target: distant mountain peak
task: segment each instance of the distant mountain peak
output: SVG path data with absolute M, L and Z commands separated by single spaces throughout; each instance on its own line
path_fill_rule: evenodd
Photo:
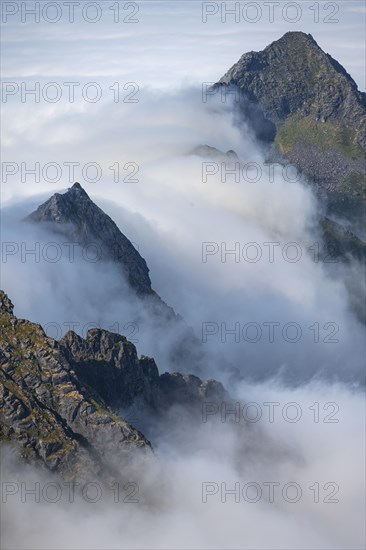
M 113 220 L 100 208 L 92 201 L 80 184 L 76 182 L 64 194 L 56 193 L 27 217 L 27 220 L 38 223 L 56 224 L 58 230 L 67 236 L 70 240 L 83 246 L 96 243 L 100 245 L 104 260 L 112 261 L 121 266 L 131 286 L 140 295 L 153 294 L 149 272 L 146 262 L 135 248 L 131 242 L 120 230 Z
M 143 327 L 149 327 L 151 322 L 165 337 L 171 333 L 171 340 L 169 356 L 170 365 L 179 370 L 189 363 L 197 373 L 204 367 L 203 360 L 204 356 L 202 344 L 182 319 L 152 288 L 147 264 L 128 238 L 123 234 L 112 219 L 92 201 L 80 184 L 76 182 L 63 194 L 57 193 L 53 195 L 26 218 L 28 222 L 44 224 L 45 229 L 65 235 L 69 242 L 77 243 L 83 246 L 98 243 L 102 254 L 101 260 L 111 262 L 122 271 L 129 284 L 132 293 L 140 300 L 137 305 L 136 316 Z M 141 315 L 141 305 L 147 315 Z M 99 284 L 103 285 L 103 277 Z

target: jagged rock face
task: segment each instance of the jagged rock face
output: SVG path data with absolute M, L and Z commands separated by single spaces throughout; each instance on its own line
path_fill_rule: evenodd
M 131 287 L 139 294 L 146 295 L 155 294 L 151 288 L 151 283 L 149 275 L 149 270 L 145 261 L 127 238 L 121 232 L 113 220 L 98 207 L 89 197 L 79 183 L 75 183 L 65 194 L 56 193 L 35 211 L 29 215 L 27 219 L 36 222 L 47 222 L 51 224 L 57 224 L 57 229 L 67 236 L 71 242 L 75 242 L 83 246 L 91 244 L 98 244 L 102 256 L 101 260 L 112 261 L 121 266 Z
M 365 169 L 366 131 L 366 94 L 359 92 L 356 83 L 340 64 L 322 50 L 311 36 L 300 32 L 290 32 L 260 52 L 248 52 L 221 78 L 215 87 L 230 86 L 238 88 L 243 99 L 243 109 L 249 112 L 248 101 L 256 110 L 259 106 L 265 119 L 276 127 L 273 139 L 278 150 L 301 170 L 332 194 L 331 199 L 335 207 L 343 213 L 342 202 L 349 200 L 345 206 L 348 210 L 357 209 L 355 224 L 360 229 L 358 222 L 362 211 L 356 204 L 366 199 Z
M 59 341 L 73 368 L 82 382 L 99 393 L 104 400 L 115 409 L 121 408 L 125 409 L 137 402 L 141 408 L 151 409 L 158 413 L 162 413 L 175 404 L 186 405 L 190 406 L 200 404 L 206 399 L 221 401 L 229 398 L 221 383 L 214 380 L 202 380 L 196 376 L 177 373 L 165 373 L 159 376 L 159 372 L 154 359 L 144 356 L 139 359 L 134 345 L 121 335 L 98 329 L 90 329 L 85 340 L 71 330 Z
M 14 442 L 21 451 L 21 456 L 26 460 L 41 464 L 58 473 L 66 479 L 84 479 L 94 477 L 109 480 L 118 477 L 116 473 L 132 462 L 146 459 L 152 455 L 151 445 L 144 435 L 117 414 L 119 409 L 126 409 L 134 405 L 147 414 L 155 412 L 155 419 L 164 414 L 174 405 L 182 405 L 189 409 L 193 406 L 200 406 L 204 400 L 227 401 L 229 397 L 221 383 L 212 380 L 204 381 L 195 376 L 176 373 L 166 373 L 160 376 L 154 359 L 144 356 L 139 359 L 134 345 L 121 335 L 98 329 L 90 329 L 85 340 L 70 330 L 59 343 L 46 336 L 41 326 L 15 317 L 12 311 L 12 303 L 4 292 L 0 290 L 0 441 Z
M 351 232 L 328 218 L 326 217 L 320 221 L 320 228 L 323 238 L 324 248 L 321 252 L 325 266 L 333 266 L 340 260 L 345 263 L 349 263 L 353 259 L 359 260 L 361 266 L 365 266 L 366 254 L 366 245 Z M 366 301 L 364 279 L 360 274 L 364 274 L 364 268 L 359 272 L 350 273 L 351 277 L 343 275 L 343 282 L 348 292 L 350 306 L 352 310 L 356 315 L 360 322 L 366 325 Z
M 79 379 L 97 392 L 103 399 L 107 403 L 115 409 L 129 407 L 137 399 L 149 404 L 153 403 L 153 394 L 159 375 L 157 367 L 153 359 L 147 358 L 139 360 L 135 346 L 123 336 L 100 329 L 90 329 L 85 340 L 71 330 L 61 339 L 60 343 L 63 348 Z
M 40 325 L 16 318 L 6 307 L 0 310 L 1 335 L 0 344 L 0 418 L 2 440 L 14 442 L 21 448 L 21 453 L 24 458 L 43 464 L 51 470 L 56 470 L 66 478 L 97 475 L 110 472 L 119 464 L 126 464 L 141 451 L 143 456 L 151 454 L 151 446 L 144 436 L 105 405 L 97 393 L 92 393 L 82 386 L 66 357 L 61 346 L 54 340 L 47 337 Z M 0 297 L 0 304 L 8 304 L 8 298 L 1 290 Z
M 3 311 L 11 315 L 13 314 L 13 310 L 14 306 L 13 304 L 6 294 L 2 291 L 0 291 L 0 311 Z

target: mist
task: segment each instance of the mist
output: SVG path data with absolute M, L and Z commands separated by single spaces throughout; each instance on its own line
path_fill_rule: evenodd
M 97 158 L 101 167 L 110 166 L 119 149 L 136 162 L 139 170 L 133 181 L 114 182 L 111 173 L 97 183 L 82 183 L 93 200 L 108 213 L 147 261 L 154 289 L 193 329 L 207 355 L 204 376 L 222 379 L 218 354 L 234 364 L 245 377 L 258 380 L 279 375 L 295 384 L 315 376 L 363 383 L 362 355 L 364 348 L 364 329 L 353 312 L 345 283 L 346 275 L 362 269 L 356 262 L 339 270 L 343 277 L 332 275 L 320 252 L 322 244 L 316 222 L 320 209 L 310 185 L 296 172 L 285 171 L 282 166 L 267 161 L 267 148 L 257 140 L 246 124 L 237 125 L 235 105 L 214 96 L 202 105 L 199 89 L 190 89 L 176 94 L 146 93 L 144 102 L 135 105 L 130 120 L 123 112 L 117 116 L 111 129 L 112 103 L 91 115 L 90 123 L 100 129 L 97 138 L 92 135 L 78 152 L 81 159 L 101 141 L 105 146 Z M 140 353 L 154 356 L 161 370 L 171 370 L 166 352 L 180 336 L 175 334 L 175 327 L 158 328 L 156 321 L 134 297 L 113 262 L 107 265 L 92 251 L 79 251 L 74 262 L 64 244 L 66 238 L 20 221 L 57 189 L 45 190 L 45 181 L 32 186 L 33 196 L 26 199 L 17 198 L 17 186 L 6 188 L 16 196 L 4 211 L 3 242 L 16 244 L 16 252 L 3 246 L 3 278 L 9 295 L 23 297 L 15 304 L 17 314 L 50 327 L 47 334 L 58 339 L 75 323 L 74 329 L 81 334 L 89 327 L 116 328 L 134 340 Z M 222 151 L 233 149 L 239 157 L 238 162 L 190 154 L 201 143 Z M 134 142 L 127 131 L 117 138 L 118 128 L 123 124 L 141 137 Z M 56 241 L 61 258 L 52 247 L 47 258 L 49 243 Z M 25 253 L 34 249 L 39 242 L 38 256 Z M 62 146 L 59 152 L 62 166 Z
M 265 146 L 259 143 L 247 128 L 237 128 L 233 106 L 223 106 L 216 98 L 206 107 L 198 101 L 198 89 L 165 96 L 154 94 L 134 111 L 133 131 L 139 133 L 140 123 L 145 129 L 138 143 L 130 142 L 129 158 L 139 158 L 139 182 L 116 184 L 109 177 L 97 184 L 83 184 L 93 200 L 109 214 L 148 262 L 153 287 L 193 329 L 202 346 L 205 377 L 221 380 L 240 407 L 253 402 L 246 418 L 225 414 L 223 423 L 220 408 L 204 422 L 203 411 L 193 418 L 173 409 L 158 424 L 151 426 L 137 410 L 132 422 L 151 439 L 157 459 L 146 471 L 134 472 L 141 496 L 138 503 L 110 502 L 112 493 L 93 504 L 79 497 L 73 504 L 63 498 L 59 503 L 20 501 L 21 494 L 9 496 L 4 506 L 7 525 L 4 537 L 8 548 L 144 548 L 274 548 L 335 548 L 361 548 L 361 486 L 363 447 L 357 435 L 362 428 L 363 328 L 352 311 L 347 290 L 341 278 L 332 276 L 310 249 L 319 239 L 315 222 L 320 210 L 309 184 L 301 178 L 289 181 L 277 166 L 270 181 Z M 3 286 L 14 301 L 16 315 L 41 323 L 51 337 L 60 338 L 70 327 L 83 336 L 92 325 L 125 333 L 135 344 L 139 354 L 153 355 L 161 372 L 170 370 L 169 349 L 181 336 L 177 328 L 159 327 L 112 262 L 89 261 L 77 250 L 73 262 L 65 251 L 65 237 L 21 220 L 53 192 L 41 184 L 27 199 L 14 198 L 3 212 L 3 241 L 18 244 L 20 249 L 3 262 Z M 259 181 L 223 181 L 220 171 L 202 182 L 202 166 L 215 160 L 189 154 L 199 143 L 237 152 L 241 165 L 255 162 L 263 170 Z M 261 485 L 262 497 L 255 503 L 228 494 L 222 503 L 222 482 L 228 488 L 253 483 Z M 22 479 L 32 487 L 40 474 L 30 469 L 13 471 L 5 461 L 5 480 Z M 281 495 L 284 484 L 293 482 L 302 488 L 300 501 L 290 503 Z M 223 358 L 239 369 L 243 382 L 234 384 L 220 368 Z M 263 255 L 256 263 L 247 260 L 241 250 L 246 243 L 257 243 Z M 287 243 L 297 243 L 302 257 L 294 262 L 282 254 Z M 293 409 L 284 419 L 283 408 L 295 402 L 302 418 L 293 423 Z M 280 488 L 272 503 L 265 482 L 274 482 Z M 335 486 L 342 497 L 330 503 L 323 501 Z M 56 262 L 45 259 L 56 257 L 48 243 L 56 243 L 63 256 Z M 103 108 L 94 122 L 103 130 L 103 121 L 110 120 Z M 26 252 L 39 243 L 39 256 L 22 253 L 21 242 Z M 318 483 L 323 496 L 314 502 L 313 483 Z M 205 484 L 217 492 L 202 502 Z M 272 258 L 263 243 L 277 243 Z M 270 423 L 268 403 L 273 403 L 275 415 Z M 293 332 L 295 324 L 302 331 L 299 340 Z M 238 241 L 240 254 L 224 253 L 234 249 Z M 319 405 L 320 416 L 316 422 L 314 403 Z M 51 480 L 43 473 L 41 488 Z M 124 149 L 123 138 L 113 145 Z M 268 323 L 275 323 L 271 339 Z M 191 372 L 195 365 L 186 364 L 186 372 Z M 283 333 L 283 327 L 290 323 L 289 333 Z M 119 119 L 111 134 L 118 133 Z M 314 322 L 320 330 L 316 340 Z M 16 516 L 19 530 L 11 523 Z M 253 330 L 260 326 L 261 338 Z M 352 264 L 342 270 L 358 269 Z M 201 243 L 212 243 L 206 250 Z M 358 511 L 351 518 L 349 509 Z M 85 151 L 94 145 L 86 142 Z M 242 330 L 249 323 L 249 333 Z
M 295 390 L 285 390 L 277 385 L 271 388 L 264 386 L 245 386 L 244 394 L 264 409 L 263 402 L 281 402 L 281 410 L 286 403 L 296 402 L 304 415 L 298 423 L 286 422 L 278 410 L 271 423 L 267 418 L 255 424 L 230 422 L 231 415 L 223 423 L 220 417 L 211 416 L 206 423 L 199 417 L 189 425 L 181 424 L 181 431 L 170 430 L 178 424 L 166 417 L 162 433 L 156 437 L 156 461 L 138 472 L 129 472 L 130 480 L 138 490 L 131 503 L 129 497 L 131 490 L 121 486 L 118 499 L 115 490 L 99 486 L 99 495 L 93 485 L 77 487 L 71 503 L 67 486 L 56 478 L 18 465 L 3 454 L 3 481 L 17 483 L 18 492 L 6 496 L 2 514 L 4 525 L 2 540 L 6 548 L 271 548 L 362 548 L 362 524 L 365 510 L 362 489 L 364 483 L 363 454 L 360 450 L 359 432 L 364 429 L 364 406 L 360 395 L 341 386 L 311 385 Z M 325 396 L 339 406 L 338 423 L 316 422 L 309 406 L 315 400 L 322 402 Z M 41 495 L 39 503 L 31 493 L 25 496 L 25 491 L 34 489 L 38 481 Z M 56 496 L 60 497 L 57 502 L 50 502 Z

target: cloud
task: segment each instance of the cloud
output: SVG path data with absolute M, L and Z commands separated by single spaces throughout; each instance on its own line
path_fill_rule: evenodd
M 137 246 L 149 265 L 154 288 L 194 329 L 200 339 L 207 324 L 213 323 L 215 332 L 203 345 L 207 352 L 221 353 L 247 376 L 264 377 L 283 371 L 288 379 L 302 380 L 318 374 L 362 381 L 363 330 L 349 308 L 348 294 L 342 279 L 332 276 L 316 253 L 321 243 L 316 227 L 318 208 L 310 187 L 299 178 L 288 178 L 281 166 L 266 164 L 266 149 L 259 144 L 245 125 L 240 130 L 229 104 L 222 104 L 218 96 L 202 105 L 199 90 L 191 89 L 172 94 L 145 92 L 143 102 L 118 109 L 113 102 L 102 105 L 88 115 L 88 123 L 99 132 L 87 133 L 84 128 L 85 113 L 70 115 L 81 136 L 76 131 L 77 156 L 67 157 L 70 147 L 67 132 L 55 147 L 47 147 L 48 127 L 63 128 L 67 119 L 63 111 L 39 123 L 35 142 L 18 135 L 15 142 L 44 167 L 51 149 L 56 156 L 51 156 L 68 176 L 65 163 L 78 160 L 75 180 L 80 180 L 80 168 L 93 158 L 101 168 L 102 179 L 96 183 L 82 183 L 95 201 L 116 221 L 120 228 Z M 68 312 L 79 322 L 101 322 L 108 329 L 111 317 L 121 324 L 121 310 L 130 322 L 136 318 L 125 291 L 116 292 L 121 282 L 112 265 L 102 279 L 99 274 L 100 266 L 89 262 L 75 265 L 69 261 L 32 263 L 32 256 L 23 262 L 20 253 L 9 258 L 3 269 L 5 288 L 8 280 L 14 296 L 18 295 L 13 269 L 22 274 L 22 294 L 32 296 L 33 307 L 25 308 L 25 301 L 18 305 L 20 314 L 43 323 L 68 317 L 56 304 L 67 304 Z M 31 173 L 29 188 L 20 181 L 19 175 L 11 176 L 3 191 L 9 205 L 20 204 L 24 215 L 60 187 L 60 183 L 34 182 Z M 34 234 L 23 224 L 17 226 L 18 211 L 10 206 L 9 214 L 13 234 L 5 228 L 5 241 L 48 242 L 48 234 Z M 221 150 L 234 149 L 239 156 L 241 165 L 187 154 L 201 143 L 207 143 Z M 158 350 L 166 335 L 157 338 L 140 339 L 140 351 L 161 358 Z M 112 181 L 116 174 L 109 167 L 118 162 L 120 182 Z M 123 170 L 129 160 L 138 168 L 132 179 L 130 168 Z M 98 289 L 90 305 L 87 298 L 90 288 Z M 272 343 L 268 323 L 276 323 Z M 24 191 L 31 196 L 27 199 L 19 199 Z M 32 286 L 37 271 L 38 289 Z M 212 365 L 211 375 L 221 377 Z M 236 328 L 239 335 L 228 334 Z
M 263 411 L 265 420 L 249 426 L 243 422 L 221 422 L 218 415 L 204 424 L 199 417 L 189 425 L 182 419 L 178 425 L 167 417 L 156 440 L 156 462 L 140 472 L 130 472 L 132 487 L 120 487 L 119 499 L 115 499 L 116 492 L 99 485 L 100 499 L 92 504 L 99 488 L 91 485 L 75 489 L 75 501 L 70 503 L 66 485 L 57 479 L 18 465 L 4 456 L 2 482 L 19 484 L 6 489 L 19 490 L 13 495 L 7 495 L 7 502 L 3 506 L 2 520 L 8 522 L 3 532 L 3 541 L 7 548 L 259 548 L 347 548 L 362 548 L 364 505 L 362 490 L 364 480 L 363 455 L 359 447 L 359 434 L 364 426 L 364 406 L 362 396 L 341 386 L 312 385 L 294 390 L 285 389 L 278 385 L 245 386 L 236 392 L 241 403 L 256 402 Z M 298 424 L 285 421 L 282 413 L 286 405 L 295 402 L 303 415 Z M 332 410 L 323 411 L 325 393 L 328 399 L 339 406 L 339 411 L 331 417 L 339 423 L 323 422 Z M 268 409 L 263 402 L 278 402 L 273 423 L 268 422 Z M 24 496 L 26 489 L 34 488 L 38 480 L 41 499 L 35 504 L 33 495 Z M 315 423 L 313 399 L 319 403 L 320 421 Z M 58 490 L 60 500 L 54 504 L 50 502 Z M 127 501 L 133 489 L 135 502 Z

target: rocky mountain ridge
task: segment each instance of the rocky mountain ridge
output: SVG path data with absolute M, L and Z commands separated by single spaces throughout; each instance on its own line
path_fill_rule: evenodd
M 176 403 L 186 406 L 199 405 L 206 399 L 224 399 L 228 397 L 221 383 L 214 381 L 202 381 L 198 377 L 169 373 L 160 375 L 153 359 L 146 357 L 138 358 L 135 346 L 121 335 L 95 329 L 90 330 L 85 340 L 70 332 L 59 342 L 47 336 L 40 325 L 16 317 L 13 312 L 13 304 L 4 292 L 0 290 L 0 441 L 14 445 L 23 460 L 40 465 L 56 472 L 64 478 L 73 480 L 91 478 L 114 479 L 129 463 L 149 459 L 152 455 L 151 444 L 142 433 L 118 414 L 118 408 L 137 404 L 142 414 L 145 409 L 163 415 Z

